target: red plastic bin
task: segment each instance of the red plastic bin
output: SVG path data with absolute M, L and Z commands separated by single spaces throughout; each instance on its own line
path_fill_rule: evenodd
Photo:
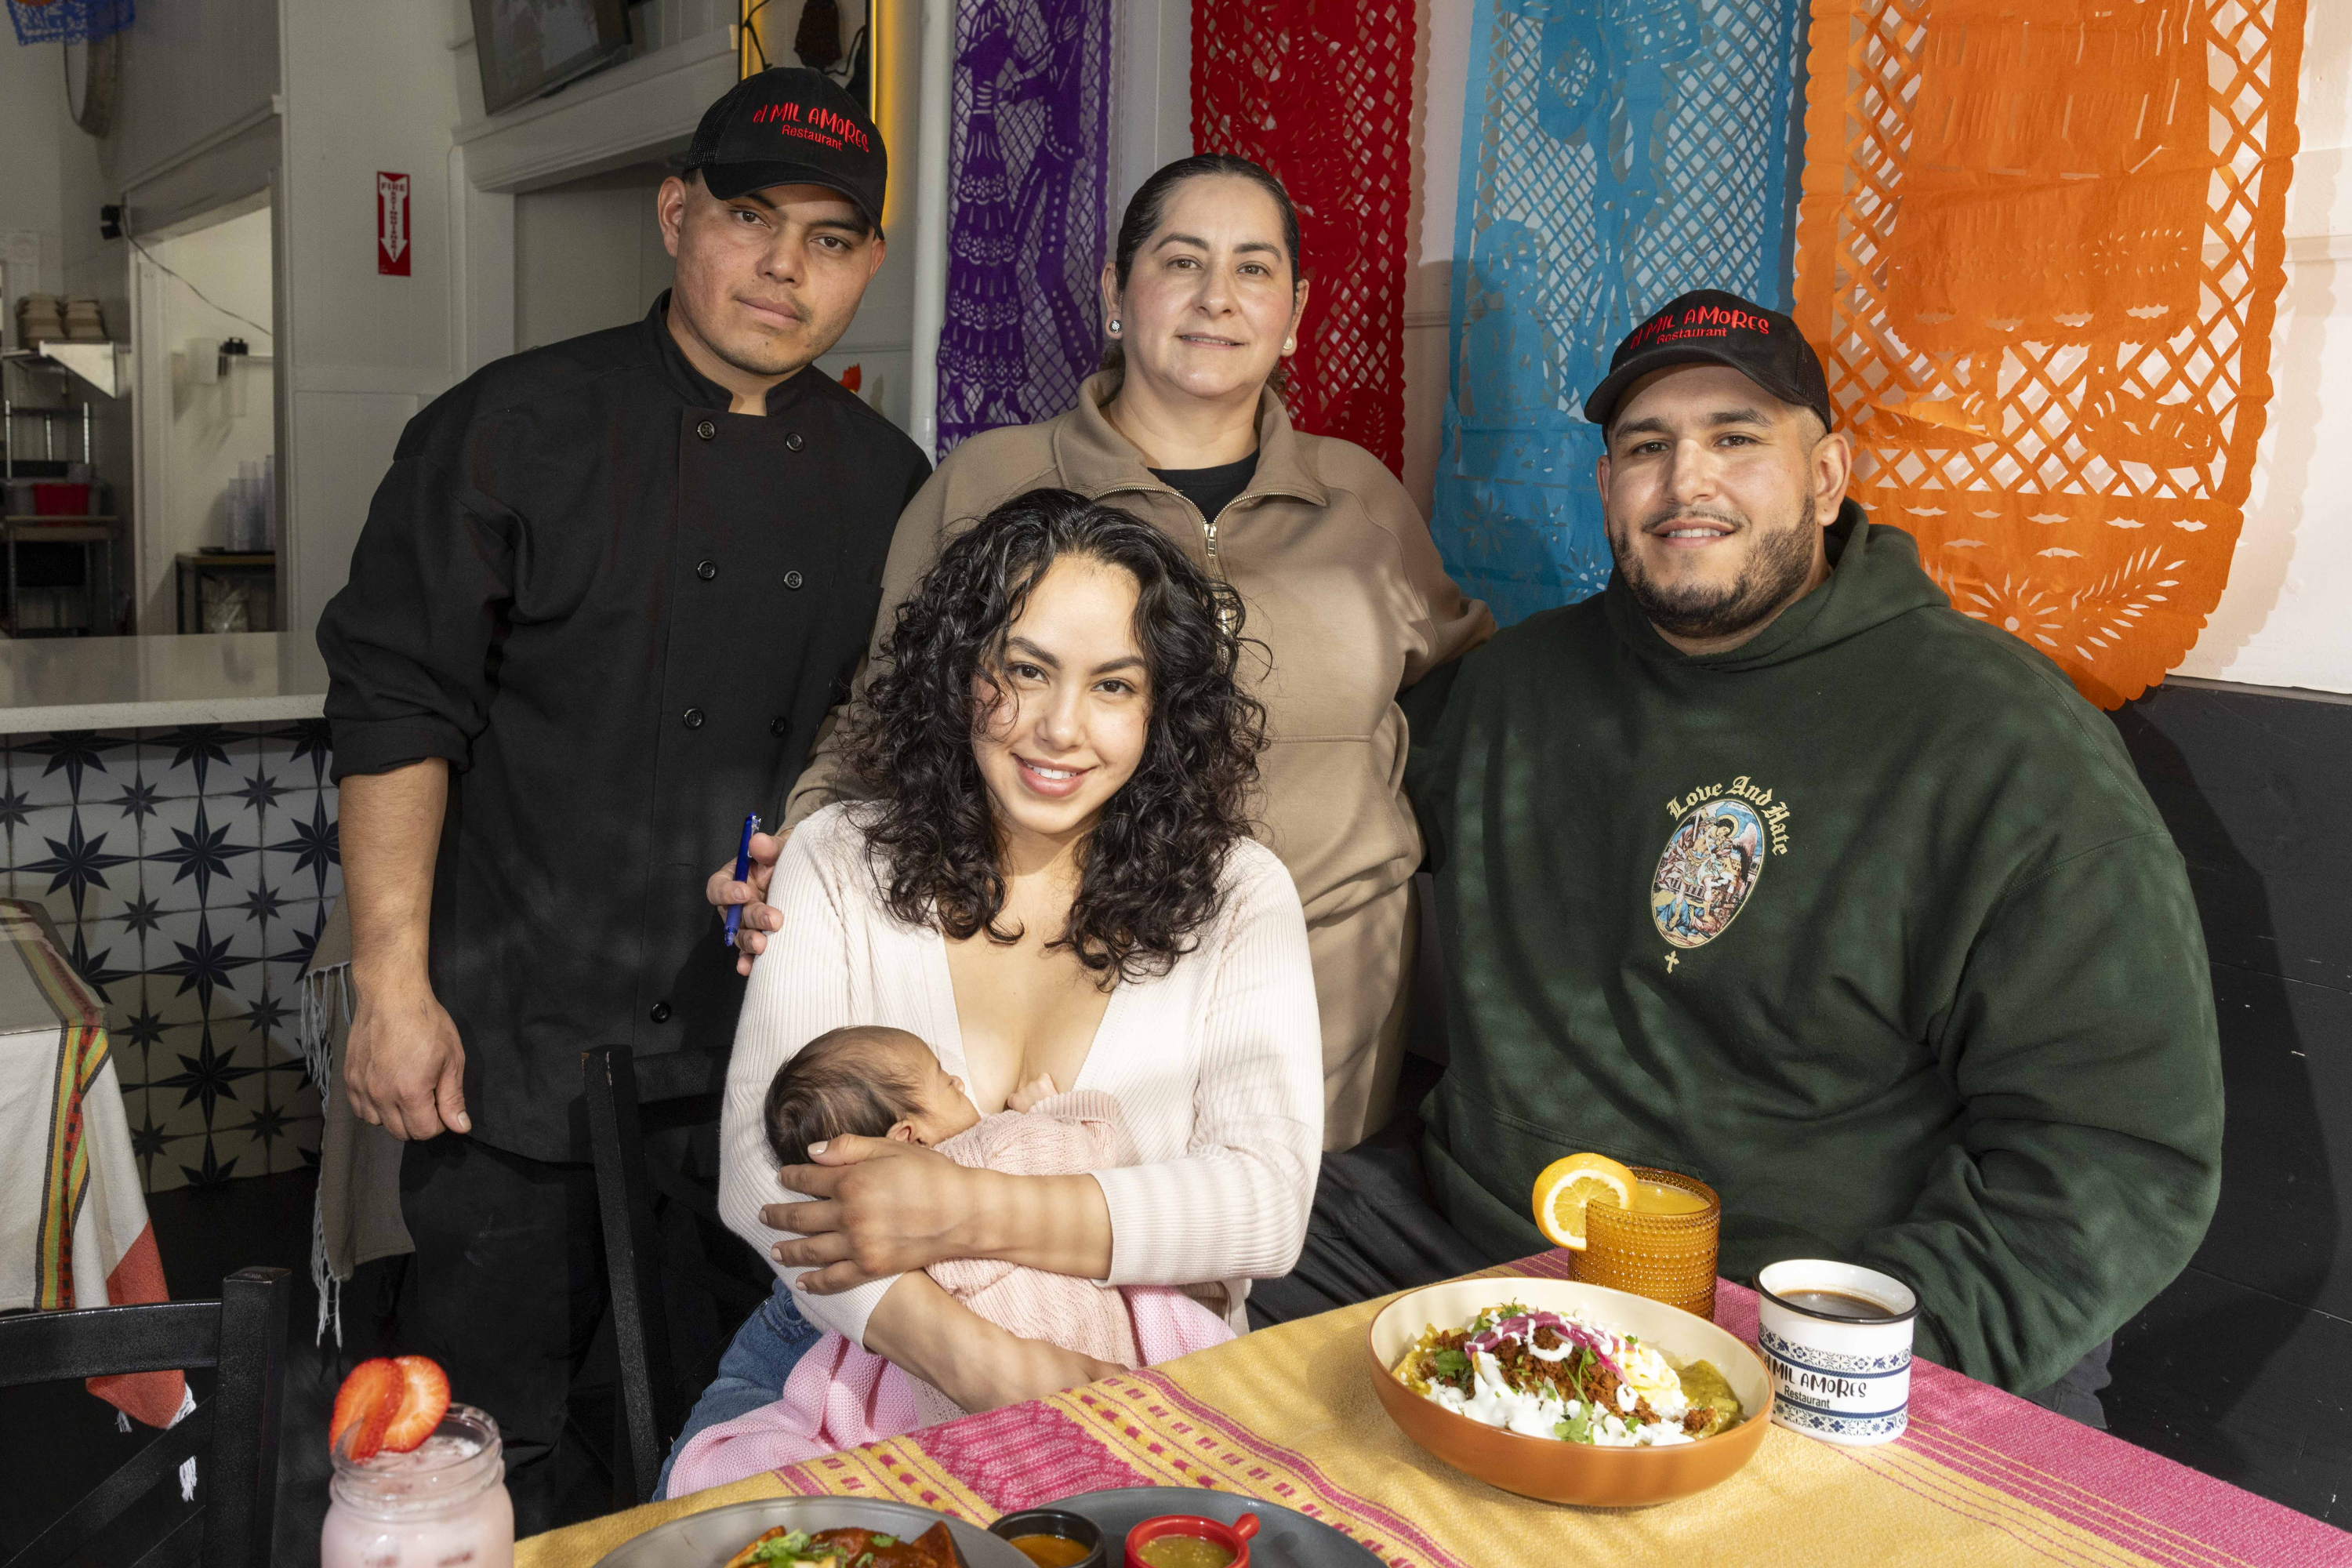
M 87 482 L 34 482 L 31 486 L 35 513 L 44 517 L 83 517 L 89 513 L 92 486 Z

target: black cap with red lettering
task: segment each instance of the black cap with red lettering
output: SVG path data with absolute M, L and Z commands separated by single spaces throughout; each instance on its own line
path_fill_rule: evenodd
M 682 163 L 683 169 L 700 172 L 706 187 L 721 201 L 780 184 L 808 184 L 833 189 L 850 198 L 878 228 L 884 209 L 887 163 L 883 139 L 862 104 L 823 73 L 809 68 L 772 67 L 742 80 L 708 108 Z
M 1737 370 L 1782 402 L 1813 410 L 1827 426 L 1834 425 L 1825 376 L 1819 359 L 1791 318 L 1721 289 L 1697 289 L 1678 296 L 1644 321 L 1615 349 L 1609 374 L 1587 396 L 1582 408 L 1587 421 L 1607 426 L 1625 392 L 1643 376 L 1669 366 L 1714 362 Z

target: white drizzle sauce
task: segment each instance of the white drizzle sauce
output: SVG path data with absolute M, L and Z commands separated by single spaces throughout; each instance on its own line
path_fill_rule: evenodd
M 1620 1414 L 1608 1414 L 1573 1400 L 1562 1400 L 1541 1389 L 1523 1392 L 1508 1386 L 1499 1363 L 1486 1351 L 1469 1351 L 1474 1389 L 1466 1395 L 1448 1384 L 1432 1381 L 1426 1396 L 1442 1406 L 1485 1424 L 1528 1436 L 1556 1438 L 1558 1424 L 1582 1412 L 1601 1417 L 1591 1429 L 1594 1445 L 1610 1447 L 1669 1446 L 1693 1441 L 1680 1426 L 1690 1406 L 1675 1373 L 1661 1353 L 1647 1344 L 1633 1343 L 1576 1312 L 1566 1316 L 1598 1338 L 1625 1375 L 1616 1394 Z M 1579 1347 L 1566 1340 L 1549 1352 L 1534 1345 L 1531 1332 L 1517 1337 L 1533 1357 L 1553 1364 L 1564 1360 Z M 1633 1423 L 1623 1418 L 1644 1398 L 1658 1419 L 1649 1423 Z

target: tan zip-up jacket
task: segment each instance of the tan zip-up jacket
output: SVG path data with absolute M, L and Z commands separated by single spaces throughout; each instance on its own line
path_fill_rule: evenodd
M 1045 422 L 980 434 L 950 453 L 902 514 L 887 557 L 875 647 L 892 625 L 898 606 L 952 535 L 1012 497 L 1036 488 L 1062 488 L 1112 503 L 1160 526 L 1198 563 L 1232 584 L 1245 604 L 1244 633 L 1268 647 L 1272 668 L 1254 688 L 1267 710 L 1270 745 L 1261 763 L 1260 837 L 1289 869 L 1307 918 L 1323 1036 L 1327 1148 L 1348 1148 L 1388 1120 L 1399 1065 L 1413 925 L 1410 879 L 1422 857 L 1421 837 L 1402 790 L 1408 731 L 1394 694 L 1493 635 L 1492 615 L 1446 576 L 1424 521 L 1398 480 L 1370 454 L 1349 442 L 1297 433 L 1271 392 L 1260 400 L 1258 466 L 1252 482 L 1212 526 L 1181 494 L 1157 479 L 1099 410 L 1117 381 L 1106 373 L 1086 382 L 1076 409 Z M 852 792 L 829 723 L 787 804 L 787 826 Z

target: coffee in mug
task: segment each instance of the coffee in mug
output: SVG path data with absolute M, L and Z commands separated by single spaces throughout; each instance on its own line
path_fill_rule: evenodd
M 1906 1428 L 1910 1364 L 1916 1297 L 1903 1282 L 1878 1271 L 1831 1260 L 1796 1259 L 1771 1264 L 1758 1275 L 1759 1343 L 1774 1384 L 1773 1421 L 1804 1435 L 1843 1445 L 1866 1446 L 1891 1441 Z
M 1782 1299 L 1787 1305 L 1799 1310 L 1835 1318 L 1864 1321 L 1890 1320 L 1897 1315 L 1894 1310 L 1877 1300 L 1843 1291 L 1822 1289 L 1788 1292 Z

